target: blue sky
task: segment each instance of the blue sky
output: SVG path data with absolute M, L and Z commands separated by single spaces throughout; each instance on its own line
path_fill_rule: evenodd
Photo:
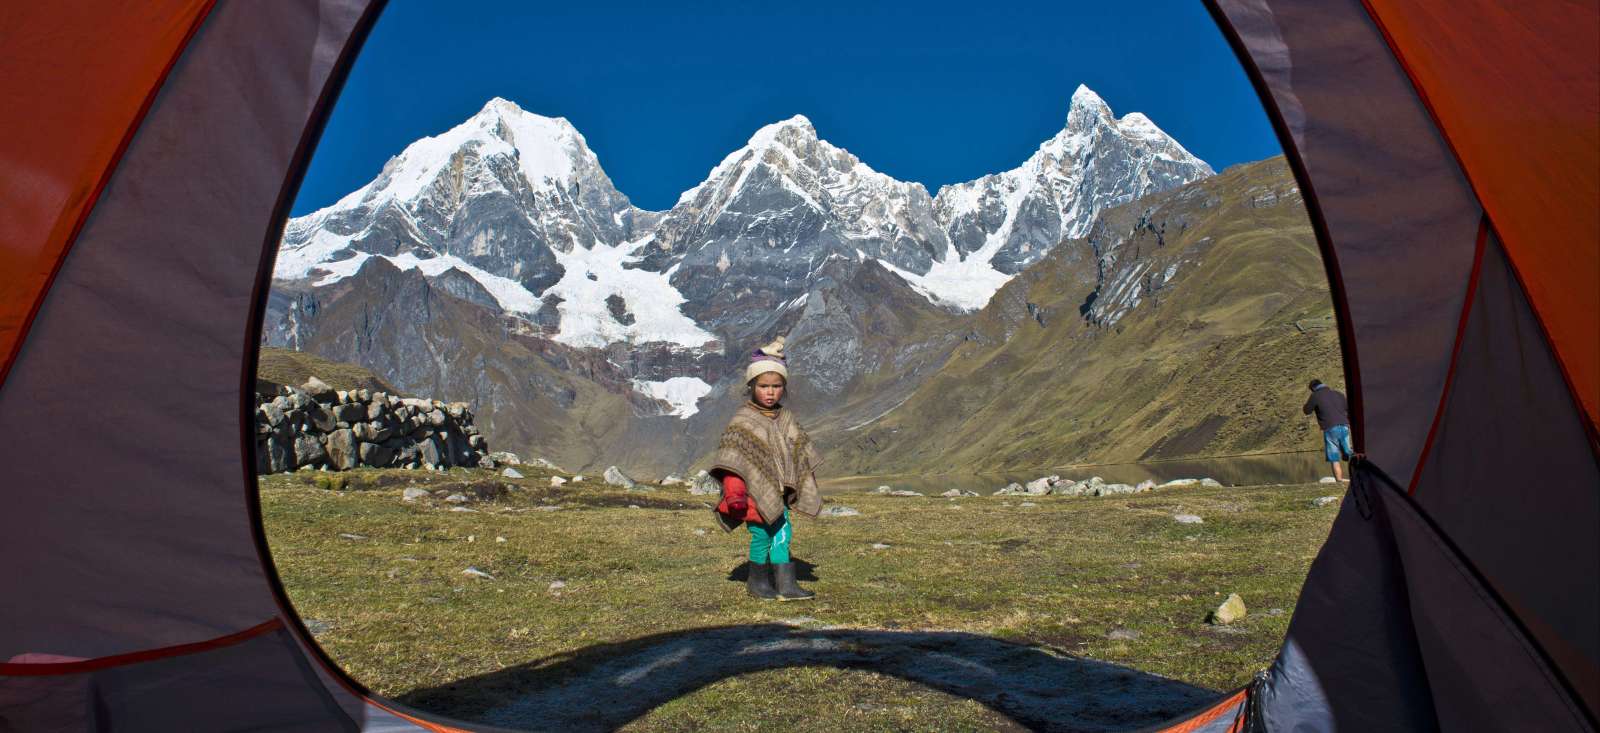
M 1216 169 L 1282 152 L 1248 80 L 1202 4 L 1196 1 L 1112 2 L 812 2 L 795 4 L 588 2 L 546 6 L 534 3 L 391 0 L 361 53 L 324 133 L 293 210 L 295 216 L 323 207 L 375 177 L 385 161 L 417 138 L 442 132 L 467 118 L 494 96 L 504 96 L 532 112 L 567 118 L 582 133 L 619 190 L 645 209 L 666 209 L 761 126 L 800 113 L 811 119 L 822 138 L 849 150 L 877 170 L 936 189 L 1016 166 L 1063 126 L 1071 94 L 1080 82 L 1100 93 L 1118 116 L 1139 110 Z

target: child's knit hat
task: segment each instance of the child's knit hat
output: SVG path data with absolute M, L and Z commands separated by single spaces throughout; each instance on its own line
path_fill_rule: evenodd
M 775 372 L 781 375 L 787 382 L 788 376 L 783 350 L 786 337 L 778 336 L 772 342 L 753 351 L 750 356 L 750 360 L 745 373 L 747 384 L 763 373 Z

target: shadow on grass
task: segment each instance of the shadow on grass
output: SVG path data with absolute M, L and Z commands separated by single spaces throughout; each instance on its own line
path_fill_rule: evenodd
M 1069 656 L 1053 650 L 970 633 L 802 628 L 778 624 L 755 624 L 670 632 L 558 654 L 511 668 L 406 693 L 396 701 L 415 708 L 474 722 L 527 730 L 611 731 L 670 701 L 727 678 L 772 669 L 802 666 L 823 666 L 885 674 L 976 701 L 1030 729 L 1048 731 L 1125 731 L 1165 722 L 1217 699 L 1219 693 L 1113 664 Z
M 796 581 L 810 582 L 818 580 L 815 571 L 817 566 L 798 557 L 793 557 L 792 562 L 796 565 Z M 744 583 L 748 580 L 749 570 L 748 563 L 741 561 L 730 571 L 726 579 L 740 583 Z

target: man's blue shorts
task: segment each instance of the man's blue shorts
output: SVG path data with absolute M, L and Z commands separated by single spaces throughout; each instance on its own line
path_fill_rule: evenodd
M 1342 460 L 1348 460 L 1354 453 L 1351 441 L 1349 425 L 1336 425 L 1324 431 L 1324 448 L 1326 460 L 1331 464 Z

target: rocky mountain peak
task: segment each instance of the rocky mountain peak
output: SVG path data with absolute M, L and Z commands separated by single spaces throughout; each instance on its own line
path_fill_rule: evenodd
M 1098 94 L 1085 85 L 1080 84 L 1072 94 L 1066 125 L 1067 129 L 1081 129 L 1090 125 L 1099 119 L 1110 123 L 1113 119 L 1111 108 Z

